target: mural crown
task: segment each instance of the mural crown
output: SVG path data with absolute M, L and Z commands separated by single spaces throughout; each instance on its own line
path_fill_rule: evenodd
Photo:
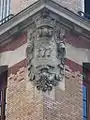
M 54 19 L 50 17 L 48 9 L 44 9 L 41 13 L 41 15 L 39 19 L 37 20 L 36 21 L 36 28 L 38 28 L 49 27 L 54 28 L 55 24 L 55 20 Z

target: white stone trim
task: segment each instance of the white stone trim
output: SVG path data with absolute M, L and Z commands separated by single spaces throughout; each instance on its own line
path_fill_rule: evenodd
M 27 43 L 23 45 L 16 49 L 17 50 L 12 51 L 8 51 L 1 53 L 0 54 L 0 65 L 9 65 L 9 67 L 13 66 L 13 65 L 18 63 L 25 59 L 26 57 L 26 51 Z M 69 59 L 74 62 L 80 65 L 82 65 L 82 62 L 90 62 L 90 50 L 82 48 L 77 48 L 67 43 L 66 46 L 66 58 Z
M 83 62 L 89 62 L 88 57 L 88 55 L 90 51 L 90 50 L 82 48 L 78 48 L 74 47 L 71 45 L 67 43 L 66 45 L 66 49 L 67 53 L 66 54 L 66 58 L 67 58 L 75 62 L 75 63 L 79 63 L 77 64 L 82 65 Z M 89 51 L 89 52 L 88 52 L 88 51 Z
M 15 50 L 14 51 L 10 51 L 4 52 L 0 54 L 0 65 L 8 65 L 9 67 L 13 66 L 13 65 L 18 63 L 25 59 L 26 57 L 26 48 L 27 44 L 25 44 Z

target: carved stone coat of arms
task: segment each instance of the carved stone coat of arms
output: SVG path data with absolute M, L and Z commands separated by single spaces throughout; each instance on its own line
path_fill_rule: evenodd
M 50 91 L 51 91 L 53 87 L 58 85 L 60 80 L 61 81 L 62 81 L 65 73 L 64 60 L 65 62 L 65 46 L 64 42 L 65 36 L 65 30 L 62 28 L 57 28 L 56 23 L 56 21 L 50 17 L 48 12 L 44 11 L 46 12 L 42 12 L 41 15 L 40 19 L 36 20 L 35 23 L 35 30 L 30 33 L 29 34 L 28 41 L 28 45 L 26 50 L 27 54 L 28 64 L 29 78 L 32 83 L 36 86 L 38 90 L 42 90 L 43 92 Z

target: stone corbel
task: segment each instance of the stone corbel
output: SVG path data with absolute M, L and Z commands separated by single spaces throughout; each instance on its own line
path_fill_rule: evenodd
M 35 27 L 34 31 L 31 32 L 33 33 L 29 33 L 31 30 L 28 31 L 28 43 L 26 51 L 27 55 L 28 62 L 28 66 L 29 78 L 32 83 L 36 86 L 38 90 L 40 90 L 44 92 L 49 91 L 51 91 L 53 87 L 58 85 L 60 81 L 62 81 L 65 74 L 65 62 L 64 64 L 65 59 L 65 55 L 66 51 L 65 46 L 65 29 L 62 28 L 57 26 L 56 21 L 50 17 L 49 12 L 48 10 L 44 9 L 41 13 L 41 14 L 40 18 L 35 20 Z M 60 29 L 57 29 L 58 28 Z

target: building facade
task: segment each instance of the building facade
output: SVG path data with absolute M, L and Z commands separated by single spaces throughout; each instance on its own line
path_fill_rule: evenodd
M 6 120 L 80 120 L 85 119 L 83 120 L 89 119 L 89 111 L 90 113 L 89 103 L 86 98 L 86 92 L 89 91 L 89 84 L 83 83 L 83 77 L 82 79 L 83 73 L 83 62 L 89 63 L 90 59 L 90 26 L 89 21 L 81 17 L 75 13 L 59 5 L 59 1 L 56 2 L 51 0 L 41 0 L 34 3 L 34 4 L 28 7 L 22 11 L 20 10 L 12 8 L 16 15 L 9 20 L 5 23 L 0 26 L 0 65 L 8 65 L 8 75 L 6 95 Z M 71 3 L 74 4 L 76 6 L 77 0 Z M 79 7 L 74 8 L 70 8 L 74 11 Z M 62 5 L 67 3 L 63 1 Z M 19 10 L 22 12 L 16 14 Z M 49 80 L 49 85 L 46 84 Z M 67 4 L 70 4 L 69 0 Z M 84 104 L 84 109 L 82 108 Z M 87 81 L 89 82 L 89 78 Z M 20 8 L 23 9 L 24 7 Z
M 59 4 L 69 9 L 70 10 L 71 10 L 76 13 L 81 10 L 82 11 L 84 12 L 84 0 L 66 0 L 68 1 L 64 0 L 52 0 L 55 1 Z M 11 8 L 12 14 L 16 14 L 30 5 L 37 1 L 38 0 L 15 0 L 17 1 L 11 0 Z

